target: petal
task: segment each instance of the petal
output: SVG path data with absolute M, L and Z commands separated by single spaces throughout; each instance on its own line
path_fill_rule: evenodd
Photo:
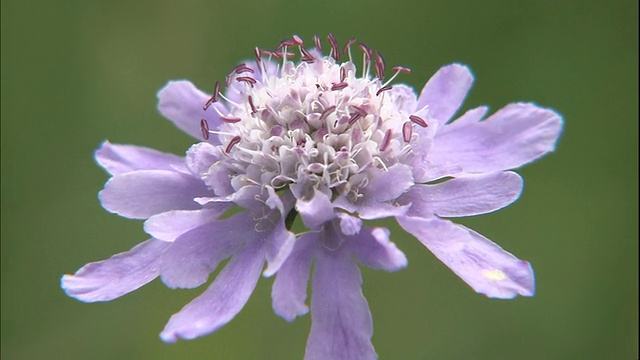
M 413 180 L 412 171 L 409 166 L 402 164 L 397 164 L 390 167 L 385 171 L 376 169 L 374 173 L 369 174 L 369 184 L 364 188 L 365 198 L 374 200 L 377 202 L 381 202 L 393 200 L 397 198 L 401 195 L 414 184 Z
M 462 104 L 473 82 L 473 76 L 470 71 L 466 66 L 458 64 L 453 64 L 441 68 L 427 83 L 419 95 L 417 108 L 419 109 L 428 106 L 428 112 L 429 116 L 438 120 L 440 124 L 444 124 L 449 120 Z
M 518 295 L 527 296 L 533 296 L 535 292 L 535 284 L 533 270 L 528 262 L 520 260 L 483 236 L 465 227 L 438 218 L 424 219 L 408 217 L 402 217 L 397 220 L 403 228 L 417 238 L 440 260 L 477 292 L 492 298 L 510 299 Z
M 523 187 L 523 180 L 518 174 L 511 172 L 499 172 L 477 175 L 467 175 L 433 185 L 416 185 L 403 197 L 403 201 L 411 203 L 411 208 L 407 215 L 425 218 L 431 217 L 435 214 L 441 217 L 452 217 L 471 216 L 488 213 L 503 208 L 518 199 Z
M 203 225 L 214 221 L 229 208 L 229 204 L 220 203 L 209 205 L 209 208 L 196 210 L 177 210 L 169 211 L 152 216 L 144 222 L 144 228 L 145 232 L 157 239 L 170 242 L 175 240 L 176 238 L 189 231 Z
M 296 241 L 296 238 L 294 234 L 287 230 L 283 219 L 280 219 L 272 230 L 267 232 L 259 232 L 263 237 L 261 241 L 267 244 L 266 251 L 266 258 L 268 265 L 263 274 L 263 275 L 267 277 L 271 276 L 277 272 L 290 254 Z
M 194 288 L 206 282 L 210 273 L 214 271 L 220 262 L 237 252 L 247 241 L 256 236 L 253 227 L 253 221 L 247 213 L 240 213 L 232 217 L 224 220 L 210 222 L 187 232 L 177 238 L 166 251 L 163 255 L 160 262 L 160 274 L 164 283 L 171 288 Z
M 158 262 L 161 253 L 168 247 L 169 243 L 154 239 L 150 239 L 136 246 L 130 250 L 113 256 L 106 260 L 86 264 L 73 275 L 64 275 L 61 280 L 61 286 L 68 295 L 84 302 L 109 301 L 133 291 L 146 284 L 158 276 Z
M 357 265 L 350 257 L 347 251 L 321 251 L 317 259 L 313 272 L 311 306 L 312 325 L 306 347 L 305 360 L 342 359 L 377 359 L 371 340 L 373 329 L 372 320 L 367 302 L 362 293 L 362 277 Z
M 384 270 L 390 272 L 399 270 L 407 266 L 408 262 L 406 257 L 403 252 L 398 249 L 395 244 L 390 241 L 389 237 L 390 233 L 388 229 L 384 228 L 364 228 L 358 235 L 348 237 L 347 245 L 352 255 L 362 264 L 374 269 Z
M 170 81 L 164 88 L 159 91 L 157 96 L 159 100 L 158 107 L 162 115 L 173 122 L 179 128 L 198 140 L 203 139 L 200 123 L 201 119 L 206 119 L 210 128 L 213 129 L 217 128 L 221 123 L 219 115 L 212 107 L 214 106 L 223 112 L 227 112 L 220 103 L 215 103 L 206 111 L 202 108 L 210 96 L 200 91 L 189 81 L 182 80 L 180 81 Z M 217 136 L 212 136 L 209 141 L 217 144 L 219 141 Z
M 310 200 L 298 199 L 295 206 L 301 217 L 305 225 L 309 229 L 316 229 L 331 219 L 335 218 L 334 209 L 329 197 L 317 189 L 314 189 L 314 195 Z
M 294 248 L 289 256 L 277 273 L 272 289 L 272 294 L 273 308 L 276 313 L 287 321 L 293 321 L 295 317 L 303 315 L 308 312 L 308 308 L 305 303 L 311 264 L 318 244 L 317 233 L 306 233 L 299 238 L 295 243 Z
M 539 158 L 554 149 L 562 129 L 562 119 L 558 114 L 551 110 L 538 107 L 533 104 L 520 103 L 508 105 L 485 120 L 479 122 L 465 121 L 461 122 L 455 121 L 436 134 L 429 158 L 435 164 L 457 163 L 464 172 L 473 173 L 498 171 L 516 168 Z
M 213 164 L 220 160 L 222 156 L 220 148 L 205 142 L 201 142 L 191 146 L 187 152 L 185 160 L 187 168 L 196 176 L 201 177 L 206 173 Z
M 96 161 L 112 175 L 117 175 L 137 170 L 171 170 L 184 168 L 184 159 L 174 154 L 163 153 L 153 149 L 130 145 L 124 145 L 112 144 L 106 140 L 95 153 Z
M 348 235 L 354 235 L 360 232 L 362 225 L 362 220 L 357 217 L 351 216 L 345 213 L 340 212 L 336 214 L 339 219 L 340 217 L 340 229 L 343 234 Z
M 104 189 L 98 194 L 104 209 L 128 218 L 139 219 L 144 219 L 159 213 L 172 210 L 187 210 L 196 209 L 201 206 L 195 202 L 194 198 L 204 196 L 210 192 L 200 180 L 189 175 L 173 171 L 159 170 L 141 170 L 113 176 L 106 184 Z
M 264 262 L 264 255 L 259 242 L 253 242 L 233 257 L 205 292 L 185 306 L 177 313 L 173 315 L 160 335 L 163 341 L 170 343 L 176 342 L 179 338 L 191 339 L 211 333 L 227 323 L 241 310 L 248 300 L 260 276 Z

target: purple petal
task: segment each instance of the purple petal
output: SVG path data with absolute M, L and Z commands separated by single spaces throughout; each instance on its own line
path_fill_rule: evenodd
M 381 202 L 393 200 L 397 198 L 401 195 L 414 184 L 411 168 L 409 166 L 402 164 L 397 164 L 390 167 L 385 171 L 381 170 L 377 170 L 374 174 L 370 174 L 369 180 L 369 184 L 365 187 L 363 192 L 366 193 L 367 197 L 377 202 Z
M 207 111 L 203 110 L 204 105 L 210 97 L 196 88 L 191 82 L 182 80 L 183 81 L 170 81 L 164 88 L 159 91 L 158 96 L 159 102 L 158 107 L 161 114 L 171 121 L 179 128 L 195 138 L 202 141 L 203 137 L 200 125 L 201 119 L 206 119 L 210 128 L 215 129 L 221 124 L 220 117 L 213 107 L 217 107 L 221 112 L 227 112 L 220 103 L 215 103 Z M 217 136 L 212 136 L 209 141 L 217 144 L 219 141 Z
M 177 238 L 162 256 L 160 264 L 160 274 L 164 283 L 171 288 L 194 288 L 206 282 L 210 273 L 214 271 L 220 262 L 237 252 L 244 244 L 255 236 L 252 217 L 245 213 L 240 213 L 230 218 L 219 221 L 211 221 L 201 226 L 187 232 Z
M 317 189 L 314 189 L 314 195 L 310 200 L 298 199 L 296 203 L 296 209 L 299 213 L 305 225 L 309 229 L 316 229 L 331 219 L 335 218 L 334 209 L 329 197 Z
M 562 128 L 562 119 L 558 114 L 548 109 L 540 108 L 533 104 L 520 103 L 508 105 L 485 120 L 480 122 L 464 121 L 455 121 L 451 124 L 445 126 L 436 136 L 429 158 L 435 164 L 457 163 L 464 172 L 472 173 L 489 172 L 512 169 L 533 161 L 553 150 Z
M 285 261 L 289 256 L 296 242 L 296 238 L 294 234 L 287 230 L 283 219 L 280 219 L 272 230 L 260 233 L 263 237 L 261 241 L 267 244 L 266 251 L 266 257 L 268 265 L 263 274 L 263 275 L 267 277 L 271 276 L 277 272 Z
M 518 174 L 511 172 L 499 172 L 477 175 L 467 175 L 433 185 L 416 185 L 402 198 L 403 202 L 411 203 L 411 208 L 408 214 L 412 216 L 427 218 L 431 217 L 435 214 L 441 217 L 452 217 L 471 216 L 488 213 L 502 208 L 514 202 L 519 196 L 522 190 L 523 180 Z
M 176 238 L 189 231 L 203 225 L 214 221 L 229 208 L 229 204 L 217 204 L 209 205 L 210 207 L 206 209 L 192 210 L 178 210 L 170 211 L 151 216 L 144 224 L 144 230 L 153 237 L 161 240 L 170 242 L 175 240 Z
M 407 259 L 403 252 L 398 249 L 395 244 L 390 241 L 389 237 L 390 231 L 385 228 L 364 228 L 358 235 L 348 237 L 347 245 L 352 255 L 362 264 L 372 268 L 391 272 L 399 270 L 407 266 Z
M 163 153 L 153 149 L 130 145 L 124 145 L 112 144 L 106 140 L 95 153 L 96 161 L 112 175 L 117 175 L 137 170 L 172 170 L 184 168 L 184 159 L 173 154 Z
M 402 217 L 397 220 L 403 228 L 417 238 L 439 259 L 476 291 L 491 298 L 511 299 L 518 295 L 527 296 L 533 296 L 535 292 L 535 284 L 533 270 L 528 262 L 520 260 L 483 236 L 465 227 L 437 218 L 425 219 L 409 217 Z
M 360 218 L 352 216 L 342 212 L 338 212 L 336 215 L 340 218 L 340 229 L 343 234 L 348 235 L 354 235 L 360 232 L 362 225 L 362 221 Z
M 159 213 L 172 210 L 188 210 L 197 209 L 201 206 L 195 202 L 194 198 L 206 195 L 210 192 L 200 180 L 189 175 L 173 171 L 159 170 L 141 170 L 113 176 L 106 184 L 104 189 L 98 194 L 104 209 L 128 218 L 139 219 L 144 219 Z
M 241 310 L 248 300 L 260 276 L 264 262 L 264 255 L 259 242 L 253 242 L 233 257 L 205 292 L 185 306 L 177 313 L 173 315 L 160 335 L 163 341 L 171 343 L 176 342 L 179 338 L 191 339 L 211 333 L 227 323 Z
M 201 142 L 191 146 L 187 152 L 185 160 L 187 167 L 191 173 L 198 177 L 203 177 L 210 167 L 220 159 L 222 155 L 221 150 L 217 147 L 211 144 L 205 142 Z
M 293 321 L 295 317 L 303 315 L 308 312 L 308 308 L 305 302 L 307 294 L 307 287 L 310 273 L 310 269 L 314 254 L 317 249 L 318 239 L 318 234 L 312 232 L 302 235 L 296 242 L 292 252 L 277 273 L 272 289 L 272 298 L 274 311 L 280 316 L 288 321 Z
M 350 257 L 347 251 L 322 251 L 317 258 L 313 272 L 311 306 L 312 325 L 306 347 L 305 359 L 330 359 L 335 360 L 346 359 L 376 359 L 377 356 L 371 342 L 373 331 L 372 319 L 367 302 L 362 293 L 362 277 L 357 265 Z
M 460 107 L 464 100 L 473 82 L 473 77 L 469 69 L 465 66 L 457 64 L 453 64 L 441 68 L 427 83 L 419 95 L 417 109 L 427 106 L 430 117 L 437 119 L 441 125 L 446 123 Z
M 158 276 L 158 263 L 160 255 L 170 244 L 153 238 L 136 246 L 130 250 L 113 256 L 106 260 L 86 264 L 73 275 L 64 275 L 61 280 L 61 286 L 68 295 L 84 302 L 109 301 L 133 291 L 146 284 Z

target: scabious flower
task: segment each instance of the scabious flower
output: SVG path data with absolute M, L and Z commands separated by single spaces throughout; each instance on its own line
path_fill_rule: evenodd
M 84 302 L 109 301 L 134 290 L 159 276 L 170 288 L 192 288 L 202 285 L 221 262 L 231 258 L 209 287 L 170 319 L 160 337 L 168 343 L 209 334 L 230 321 L 244 306 L 261 275 L 276 275 L 272 290 L 274 312 L 289 321 L 310 311 L 306 303 L 308 279 L 312 281 L 310 305 L 312 324 L 306 350 L 306 359 L 376 359 L 371 340 L 373 330 L 370 312 L 361 290 L 362 280 L 358 264 L 391 272 L 407 266 L 406 256 L 392 243 L 387 228 L 365 226 L 364 221 L 393 217 L 474 290 L 494 299 L 534 295 L 534 274 L 528 262 L 520 260 L 478 233 L 446 219 L 483 214 L 503 208 L 517 199 L 523 187 L 522 178 L 510 170 L 535 160 L 553 149 L 563 126 L 559 114 L 529 103 L 511 104 L 485 119 L 486 107 L 473 108 L 451 122 L 474 80 L 467 66 L 455 64 L 443 67 L 429 80 L 418 96 L 409 86 L 391 83 L 409 68 L 393 67 L 391 78 L 385 79 L 385 59 L 362 44 L 358 44 L 364 66 L 358 71 L 352 58 L 353 39 L 341 48 L 330 33 L 327 57 L 322 55 L 322 42 L 314 36 L 314 49 L 308 50 L 299 36 L 282 41 L 274 52 L 255 48 L 255 60 L 234 67 L 224 83 L 216 82 L 212 96 L 204 94 L 188 81 L 172 81 L 158 93 L 160 112 L 183 130 L 201 141 L 191 147 L 184 158 L 137 146 L 104 143 L 96 153 L 97 162 L 112 175 L 99 195 L 104 209 L 128 218 L 145 220 L 144 229 L 152 238 L 107 260 L 87 264 L 73 275 L 63 275 L 62 286 L 67 294 Z M 307 231 L 297 235 L 291 232 L 293 221 L 299 218 Z

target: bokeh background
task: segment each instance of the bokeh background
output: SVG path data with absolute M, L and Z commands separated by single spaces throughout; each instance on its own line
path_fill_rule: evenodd
M 146 238 L 140 222 L 121 219 L 102 210 L 96 196 L 108 176 L 94 162 L 92 153 L 103 140 L 143 145 L 182 155 L 193 141 L 156 113 L 156 92 L 170 79 L 188 78 L 207 91 L 241 60 L 251 57 L 253 46 L 269 48 L 295 33 L 306 39 L 331 32 L 342 42 L 354 36 L 384 54 L 388 63 L 409 66 L 414 73 L 401 79 L 419 89 L 440 66 L 456 61 L 470 65 L 477 80 L 462 110 L 488 103 L 494 111 L 507 103 L 526 99 L 555 109 L 565 117 L 565 129 L 556 152 L 520 170 L 527 186 L 519 202 L 495 214 L 460 220 L 519 256 L 532 262 L 537 274 L 537 296 L 509 301 L 490 300 L 474 293 L 420 245 L 391 222 L 393 239 L 409 258 L 409 267 L 393 275 L 364 269 L 364 290 L 374 316 L 374 345 L 382 359 L 634 359 L 638 358 L 638 6 L 637 0 L 593 1 L 330 0 L 320 1 L 248 0 L 244 1 L 86 1 L 2 0 L 2 225 L 1 232 L 2 328 L 2 359 L 301 359 L 310 325 L 309 315 L 289 324 L 272 313 L 270 301 L 271 279 L 262 279 L 249 303 L 236 319 L 213 335 L 172 345 L 161 343 L 158 334 L 170 316 L 204 289 L 169 290 L 158 281 L 110 303 L 85 304 L 66 297 L 58 285 L 61 274 L 73 272 L 87 262 L 106 258 Z

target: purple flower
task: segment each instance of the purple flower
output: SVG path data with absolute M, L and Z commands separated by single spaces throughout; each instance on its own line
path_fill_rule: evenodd
M 232 70 L 225 82 L 226 92 L 217 82 L 212 95 L 205 94 L 186 81 L 171 82 L 158 93 L 160 112 L 187 133 L 202 141 L 189 148 L 185 158 L 135 146 L 104 143 L 96 153 L 97 162 L 112 175 L 99 195 L 104 209 L 128 218 L 145 220 L 144 229 L 152 238 L 107 260 L 87 264 L 73 275 L 63 275 L 62 286 L 67 294 L 84 302 L 109 301 L 136 289 L 159 276 L 170 288 L 192 288 L 202 285 L 222 260 L 231 259 L 207 289 L 170 319 L 160 337 L 167 342 L 194 338 L 213 332 L 231 320 L 244 306 L 261 275 L 276 275 L 272 293 L 274 311 L 288 321 L 309 311 L 306 301 L 309 278 L 312 283 L 310 303 L 312 322 L 305 358 L 310 359 L 376 359 L 371 340 L 373 329 L 371 315 L 361 289 L 362 279 L 358 264 L 393 272 L 407 265 L 406 256 L 391 242 L 388 229 L 364 226 L 363 221 L 393 217 L 474 290 L 494 299 L 533 295 L 535 290 L 533 268 L 478 233 L 445 219 L 488 213 L 503 208 L 517 199 L 524 185 L 520 176 L 510 170 L 535 160 L 553 150 L 562 128 L 562 118 L 555 112 L 527 103 L 511 104 L 485 119 L 486 107 L 475 108 L 452 120 L 474 80 L 467 67 L 455 64 L 441 68 L 427 83 L 418 97 L 409 86 L 391 83 L 408 68 L 394 67 L 390 79 L 385 79 L 385 60 L 361 43 L 363 66 L 359 71 L 352 60 L 351 40 L 341 49 L 330 34 L 328 56 L 323 56 L 319 39 L 315 37 L 315 49 L 307 50 L 299 36 L 283 41 L 274 52 L 255 48 L 255 59 Z M 297 235 L 290 231 L 295 220 L 299 218 L 307 231 Z M 300 61 L 290 60 L 299 52 Z

